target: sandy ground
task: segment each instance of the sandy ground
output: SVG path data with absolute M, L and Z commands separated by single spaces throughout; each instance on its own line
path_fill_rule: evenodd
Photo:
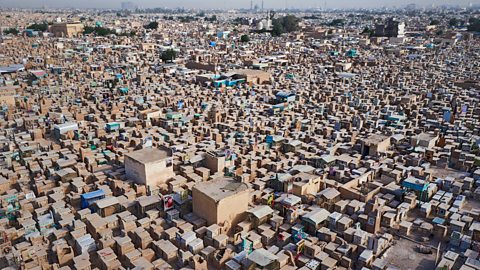
M 443 179 L 449 176 L 456 178 L 462 178 L 467 175 L 469 174 L 467 173 L 450 168 L 441 168 L 432 166 L 430 169 L 430 172 L 431 170 L 433 176 L 436 177 Z
M 396 239 L 396 244 L 389 249 L 384 257 L 389 264 L 403 270 L 430 270 L 435 269 L 435 253 L 431 254 L 422 254 L 416 251 L 417 244 L 402 238 L 398 238 L 400 239 Z

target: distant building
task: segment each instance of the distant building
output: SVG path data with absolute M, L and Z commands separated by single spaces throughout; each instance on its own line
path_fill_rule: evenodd
M 137 8 L 137 5 L 135 3 L 128 1 L 126 2 L 121 2 L 121 9 L 124 10 L 133 10 Z
M 79 22 L 72 22 L 68 23 L 56 23 L 50 26 L 49 30 L 54 36 L 59 37 L 75 37 L 82 34 L 84 30 L 84 26 L 83 23 Z
M 132 180 L 136 183 L 146 185 L 152 190 L 157 190 L 159 185 L 164 185 L 168 180 L 174 176 L 171 152 L 154 148 L 148 148 L 132 152 L 125 155 L 125 169 L 127 178 Z
M 413 11 L 417 9 L 417 8 L 416 4 L 412 3 L 409 4 L 405 6 L 405 10 L 409 11 Z
M 243 69 L 236 69 L 238 70 L 233 70 L 229 73 L 234 74 L 238 77 L 243 76 L 245 79 L 247 83 L 259 84 L 263 84 L 271 82 L 270 81 L 272 76 L 271 73 L 264 71 L 259 70 Z
M 236 181 L 230 178 L 219 178 L 219 179 L 206 182 L 202 182 L 195 185 L 192 190 L 192 198 L 193 212 L 198 216 L 206 220 L 209 225 L 214 224 L 221 224 L 227 222 L 226 229 L 232 228 L 246 217 L 246 212 L 248 209 L 249 193 L 247 185 L 244 183 Z
M 269 31 L 273 29 L 273 23 L 270 16 L 270 12 L 268 12 L 267 15 L 267 17 L 263 19 L 258 21 L 256 25 L 257 30 L 265 30 Z
M 400 38 L 404 37 L 405 33 L 405 23 L 403 22 L 398 21 L 394 18 L 390 18 L 385 24 L 376 24 L 375 33 L 376 36 L 387 37 L 395 37 Z
M 14 65 L 4 66 L 0 66 L 0 74 L 8 74 L 15 73 L 23 71 L 25 71 L 25 66 L 21 64 L 12 64 Z

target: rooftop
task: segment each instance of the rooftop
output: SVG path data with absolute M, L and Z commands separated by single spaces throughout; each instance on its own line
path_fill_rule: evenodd
M 390 137 L 385 135 L 379 134 L 372 134 L 374 135 L 370 135 L 368 138 L 364 139 L 365 144 L 368 145 L 372 145 L 380 143 L 388 139 Z
M 223 199 L 242 192 L 248 191 L 248 186 L 244 183 L 239 182 L 234 180 L 230 178 L 221 178 L 205 182 L 197 183 L 193 188 L 213 199 L 213 200 L 217 202 Z
M 162 160 L 170 156 L 168 152 L 166 151 L 155 148 L 147 148 L 139 150 L 126 154 L 125 156 L 130 158 L 136 161 L 144 164 Z

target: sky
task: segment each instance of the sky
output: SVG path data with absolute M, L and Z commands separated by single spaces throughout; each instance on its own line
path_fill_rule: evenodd
M 55 8 L 65 8 L 69 7 L 78 8 L 120 8 L 121 2 L 130 1 L 143 8 L 163 7 L 174 8 L 178 7 L 211 9 L 216 8 L 224 9 L 239 8 L 250 8 L 250 0 L 0 0 L 0 7 L 13 8 L 13 7 L 24 8 L 38 8 L 44 6 Z M 469 3 L 478 4 L 480 0 L 389 0 L 326 0 L 327 8 L 363 8 L 381 7 L 385 6 L 390 7 L 394 6 L 399 7 L 406 5 L 408 3 L 415 3 L 418 7 L 431 6 L 432 4 L 439 5 L 468 5 Z M 264 0 L 264 8 L 285 8 L 286 4 L 290 8 L 300 8 L 323 7 L 325 4 L 325 0 Z M 262 0 L 253 0 L 254 4 L 261 6 Z

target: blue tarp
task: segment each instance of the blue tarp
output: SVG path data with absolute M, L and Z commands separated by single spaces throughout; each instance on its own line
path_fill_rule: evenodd
M 91 203 L 97 200 L 99 200 L 105 197 L 105 195 L 104 191 L 100 189 L 95 191 L 83 194 L 80 195 L 81 199 L 81 208 L 84 209 L 89 207 Z
M 179 110 L 183 109 L 184 103 L 184 102 L 185 101 L 181 100 L 177 102 L 177 106 Z

